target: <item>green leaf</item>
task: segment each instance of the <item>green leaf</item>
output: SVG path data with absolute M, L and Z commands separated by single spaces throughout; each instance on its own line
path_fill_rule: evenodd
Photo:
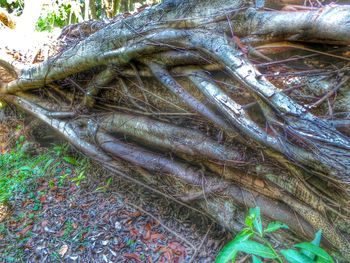
M 55 187 L 55 182 L 52 180 L 50 180 L 48 184 L 51 189 Z
M 25 141 L 25 136 L 23 135 L 21 135 L 18 140 L 20 143 L 21 143 Z
M 77 165 L 78 164 L 77 160 L 73 157 L 69 156 L 66 156 L 62 158 L 68 163 L 73 165 Z
M 21 171 L 31 171 L 32 170 L 31 167 L 27 166 L 23 166 L 18 169 Z
M 236 257 L 238 252 L 235 248 L 236 245 L 249 239 L 254 234 L 251 229 L 245 228 L 239 233 L 238 233 L 234 239 L 225 245 L 216 258 L 215 263 L 226 263 L 231 260 L 234 261 Z
M 302 249 L 311 253 L 315 255 L 320 259 L 330 263 L 334 262 L 332 258 L 326 251 L 319 247 L 311 243 L 305 242 L 303 243 L 301 243 L 294 245 L 294 247 Z
M 313 241 L 311 241 L 311 243 L 317 246 L 320 246 L 320 244 L 322 236 L 322 230 L 318 230 L 320 231 L 316 232 L 315 237 Z
M 317 246 L 320 246 L 321 239 L 322 237 L 322 230 L 318 230 L 320 231 L 316 232 L 314 240 L 311 241 L 311 243 Z M 301 253 L 309 257 L 313 260 L 315 259 L 315 254 L 312 253 L 307 250 L 301 249 Z
M 259 258 L 253 255 L 252 258 L 253 263 L 263 263 Z
M 245 225 L 252 229 L 253 229 L 253 225 L 254 217 L 249 215 L 247 217 L 246 215 L 245 221 Z
M 54 163 L 54 159 L 51 159 L 47 161 L 43 169 L 42 169 L 44 173 L 46 170 L 47 170 L 52 163 L 53 161 Z
M 278 221 L 273 221 L 275 222 L 270 222 L 267 227 L 264 231 L 265 233 L 269 233 L 274 232 L 280 229 L 287 229 L 289 228 L 288 225 L 287 225 L 283 223 Z
M 106 191 L 107 190 L 105 186 L 99 186 L 101 187 L 97 187 L 95 190 L 96 192 L 101 191 Z
M 277 256 L 274 251 L 270 248 L 266 246 L 255 241 L 249 240 L 247 240 L 236 244 L 235 249 L 242 252 L 258 256 L 265 258 L 270 258 L 272 259 L 277 257 Z
M 259 234 L 261 236 L 263 236 L 263 230 L 261 218 L 260 212 L 260 208 L 258 207 L 254 207 L 256 208 L 250 208 L 249 211 L 249 216 L 253 217 L 253 224 L 256 230 Z
M 33 211 L 37 211 L 40 210 L 40 205 L 36 203 L 35 203 L 32 209 Z
M 76 177 L 74 177 L 70 180 L 76 184 L 76 186 L 79 186 L 80 184 L 86 177 L 84 174 L 84 172 L 82 172 Z
M 111 184 L 112 180 L 112 177 L 108 178 L 108 180 L 106 181 L 106 185 L 107 187 Z
M 308 257 L 302 254 L 295 250 L 291 249 L 286 249 L 288 250 L 282 250 L 280 251 L 282 255 L 286 258 L 288 262 L 293 263 L 314 263 L 314 261 Z

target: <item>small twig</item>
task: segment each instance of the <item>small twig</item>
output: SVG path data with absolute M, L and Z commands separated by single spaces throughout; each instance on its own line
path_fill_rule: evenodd
M 76 82 L 72 79 L 71 78 L 67 78 L 67 79 L 71 84 L 77 88 L 84 94 L 87 92 Z
M 344 77 L 342 81 L 338 84 L 332 90 L 327 93 L 320 99 L 308 107 L 309 109 L 314 108 L 318 106 L 324 102 L 326 100 L 337 92 L 343 85 L 344 84 L 349 80 L 349 77 L 347 76 L 345 77 Z
M 127 86 L 121 77 L 119 80 L 122 88 L 125 94 L 129 99 L 129 100 L 132 104 L 133 105 L 138 109 L 144 112 L 148 112 L 145 108 L 137 103 L 132 95 L 131 96 Z
M 101 109 L 114 108 L 112 109 L 124 110 L 130 112 L 136 113 L 141 115 L 150 116 L 196 116 L 199 114 L 187 112 L 153 112 L 155 113 L 144 112 L 136 110 L 131 109 L 126 107 L 113 105 L 105 103 L 104 106 L 106 107 L 104 107 L 100 105 L 95 106 Z
M 164 98 L 151 91 L 147 89 L 141 88 L 143 87 L 138 86 L 139 89 L 143 92 L 147 93 L 164 102 L 169 104 L 178 109 L 184 112 L 185 113 L 192 114 L 194 113 L 190 113 L 185 109 L 184 108 L 177 105 L 172 102 L 171 101 Z M 132 83 L 136 86 L 138 85 L 136 83 Z M 150 103 L 149 106 L 153 107 Z M 154 114 L 153 112 L 149 114 Z M 196 115 L 195 113 L 194 115 Z
M 191 258 L 189 262 L 190 263 L 194 262 L 194 261 L 203 245 L 206 240 L 209 233 L 210 232 L 213 225 L 214 224 L 211 224 L 208 229 L 204 237 L 201 242 L 201 243 L 198 248 L 196 248 L 194 253 Z
M 237 263 L 242 263 L 246 262 L 246 260 L 252 255 L 245 255 L 245 256 L 238 260 Z
M 219 185 L 217 186 L 212 188 L 212 189 L 205 191 L 205 189 L 204 188 L 201 192 L 190 194 L 183 196 L 180 197 L 180 200 L 184 202 L 189 202 L 197 200 L 204 198 L 205 198 L 206 195 L 208 195 L 224 191 L 228 186 L 226 185 Z M 203 186 L 202 186 L 203 188 L 205 187 Z
M 153 219 L 168 231 L 183 241 L 187 244 L 193 249 L 196 250 L 196 248 L 192 245 L 190 241 L 189 241 L 185 238 L 167 226 L 158 218 L 151 213 L 145 210 L 137 205 L 130 202 L 126 200 L 125 199 L 125 203 L 130 205 L 134 207 L 136 209 L 151 217 Z
M 149 101 L 148 100 L 147 96 L 144 91 L 145 89 L 144 83 L 143 82 L 136 67 L 133 63 L 130 63 L 130 65 L 134 71 L 136 76 L 136 78 L 138 82 L 138 83 L 137 87 L 139 87 L 143 96 L 145 100 L 146 104 L 150 105 Z M 150 111 L 152 111 L 151 109 Z
M 274 61 L 268 62 L 263 63 L 255 64 L 256 67 L 265 67 L 277 64 L 299 60 L 312 57 L 318 56 L 321 54 L 310 54 L 312 55 L 299 56 L 293 57 L 286 59 Z
M 264 45 L 257 47 L 256 48 L 256 49 L 273 48 L 277 48 L 286 47 L 298 49 L 300 50 L 304 50 L 309 52 L 313 52 L 319 54 L 336 58 L 344 60 L 350 61 L 350 58 L 349 58 L 342 56 L 333 54 L 326 52 L 320 51 L 312 48 L 308 48 L 307 46 L 302 45 L 289 42 L 276 42 L 278 43 L 273 43 Z

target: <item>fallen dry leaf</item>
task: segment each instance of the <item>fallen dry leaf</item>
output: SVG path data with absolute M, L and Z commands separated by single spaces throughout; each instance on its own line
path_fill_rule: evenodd
M 10 213 L 10 210 L 8 206 L 4 204 L 0 203 L 0 222 L 4 220 Z
M 172 259 L 172 252 L 171 251 L 167 251 L 162 255 L 166 258 L 167 262 L 173 262 Z
M 46 196 L 40 196 L 39 201 L 42 203 L 46 202 L 46 198 L 47 200 Z
M 148 241 L 149 240 L 151 239 L 151 231 L 152 230 L 148 229 L 147 228 L 146 233 L 144 236 L 144 240 Z
M 138 217 L 142 215 L 140 211 L 136 211 L 136 212 L 130 214 L 129 216 L 132 217 Z
M 125 253 L 123 256 L 129 259 L 133 259 L 139 262 L 141 261 L 140 256 L 134 253 Z
M 149 263 L 153 263 L 153 260 L 151 256 L 147 256 L 147 262 Z
M 243 44 L 240 38 L 236 36 L 233 36 L 232 38 L 233 40 L 239 48 L 244 54 L 247 54 L 248 50 L 247 46 Z
M 157 234 L 152 234 L 150 238 L 151 238 L 151 240 L 159 239 L 164 240 L 165 238 L 166 237 L 162 234 L 156 233 Z
M 64 230 L 63 228 L 62 230 L 61 230 L 55 234 L 57 237 L 62 237 L 63 236 L 65 231 Z
M 62 246 L 59 251 L 59 255 L 62 257 L 65 257 L 63 256 L 67 253 L 69 246 L 68 248 L 68 244 L 67 246 L 66 244 Z
M 27 226 L 20 231 L 18 232 L 19 236 L 23 237 L 25 234 L 33 228 L 33 225 L 29 225 Z
M 135 237 L 139 235 L 139 231 L 135 228 L 132 228 L 130 231 L 130 235 L 133 237 Z
M 43 220 L 41 223 L 41 225 L 43 228 L 47 226 L 49 224 L 48 220 Z

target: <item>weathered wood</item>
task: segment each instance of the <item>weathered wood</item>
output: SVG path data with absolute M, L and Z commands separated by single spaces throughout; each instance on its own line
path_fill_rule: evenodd
M 107 25 L 99 24 L 99 31 L 88 30 L 89 22 L 82 25 L 90 35 L 44 62 L 17 70 L 4 60 L 0 65 L 14 80 L 0 82 L 0 96 L 38 118 L 54 129 L 79 150 L 121 176 L 163 195 L 209 214 L 230 230 L 237 230 L 241 225 L 245 208 L 259 205 L 267 218 L 284 221 L 290 225 L 291 231 L 285 233 L 281 242 L 286 242 L 289 235 L 301 238 L 310 238 L 320 228 L 324 230 L 325 245 L 335 252 L 340 252 L 344 258 L 350 259 L 349 225 L 350 144 L 348 118 L 348 71 L 347 47 L 350 37 L 350 6 L 328 6 L 292 12 L 257 9 L 250 2 L 221 0 L 207 1 L 170 0 L 123 19 L 119 17 Z M 304 56 L 304 62 L 297 66 L 307 69 L 304 76 L 293 64 L 298 58 L 285 57 L 289 52 L 263 52 L 274 45 L 253 46 L 262 43 L 277 41 L 304 41 L 302 52 L 318 51 L 313 54 L 290 50 L 301 45 L 291 44 L 276 46 Z M 308 74 L 315 65 L 322 67 L 320 73 L 330 84 L 319 88 Z M 281 73 L 302 75 L 277 81 L 272 77 Z M 341 52 L 332 45 L 344 45 Z M 44 96 L 38 96 L 37 90 L 45 91 Z M 309 43 L 323 43 L 322 47 Z M 300 84 L 291 85 L 294 80 Z M 339 99 L 334 95 L 339 91 Z

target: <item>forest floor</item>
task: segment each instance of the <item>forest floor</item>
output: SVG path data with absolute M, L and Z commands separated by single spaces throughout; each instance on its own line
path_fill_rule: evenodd
M 3 135 L 2 140 L 9 142 L 9 133 L 12 137 L 12 148 L 6 148 L 2 141 L 2 154 L 0 158 L 0 176 L 8 176 L 7 183 L 16 178 L 16 182 L 12 188 L 7 185 L 11 195 L 8 202 L 11 206 L 11 213 L 4 221 L 0 222 L 0 262 L 171 262 L 213 262 L 218 251 L 231 236 L 225 232 L 207 217 L 148 191 L 119 179 L 63 145 L 58 145 L 42 149 L 38 144 L 27 141 L 25 133 L 26 128 L 20 124 L 12 125 L 13 131 L 2 124 L 0 129 L 8 135 Z M 3 188 L 0 195 L 5 193 Z

